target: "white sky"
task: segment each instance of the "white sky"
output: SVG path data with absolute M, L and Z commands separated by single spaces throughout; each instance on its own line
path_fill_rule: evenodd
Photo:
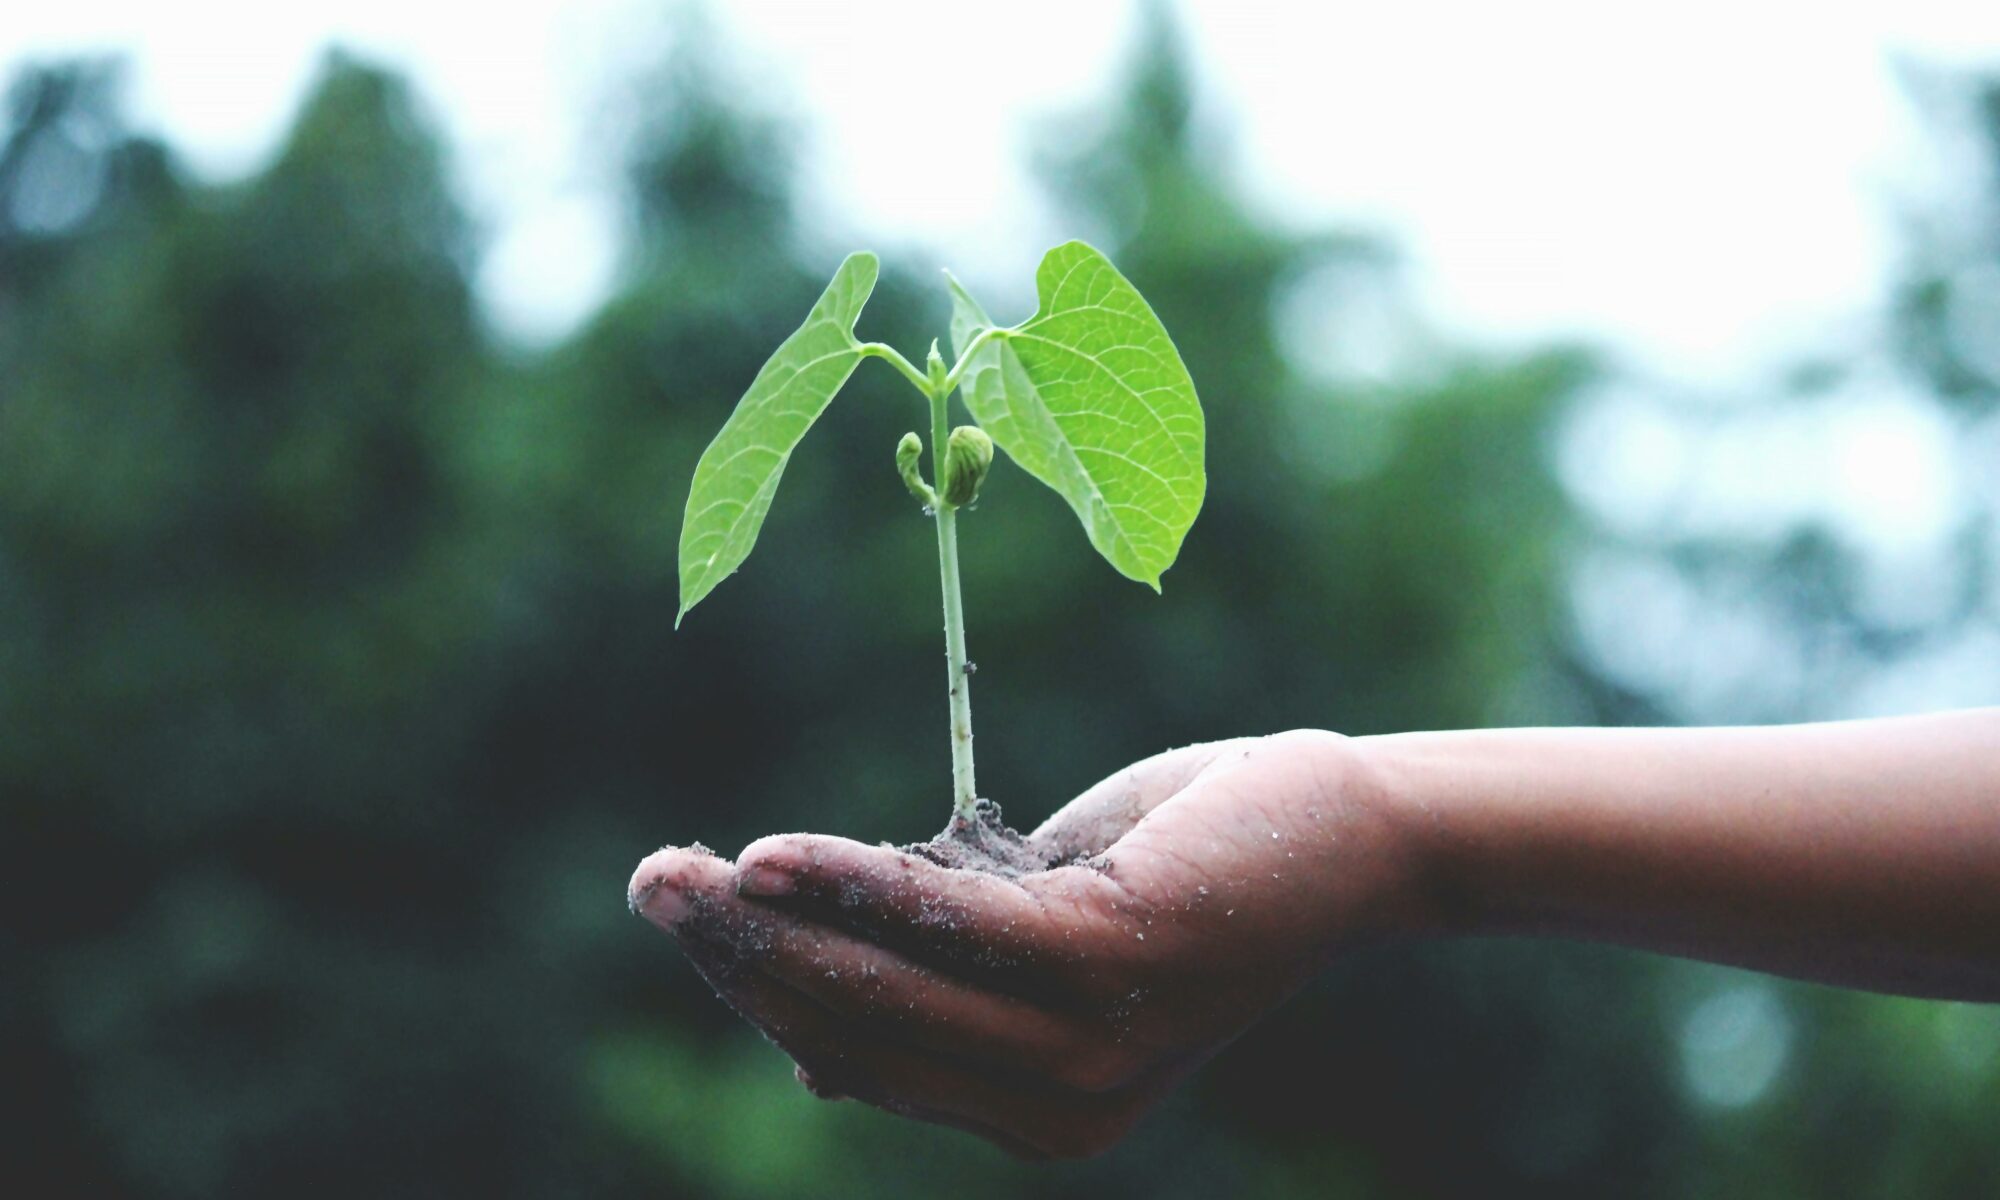
M 1414 262 L 1419 293 L 1439 319 L 1481 337 L 1508 339 L 1578 333 L 1610 341 L 1646 368 L 1689 379 L 1726 379 L 1870 305 L 1894 256 L 1895 197 L 1921 194 L 1936 170 L 1890 69 L 1894 55 L 1959 66 L 2000 62 L 2000 4 L 1928 0 L 1889 5 L 1688 3 L 1644 11 L 1617 4 L 1266 3 L 1182 3 L 1201 65 L 1205 114 L 1229 132 L 1252 196 L 1295 225 L 1361 221 L 1397 237 Z M 558 335 L 596 302 L 616 268 L 615 223 L 599 129 L 608 95 L 661 45 L 665 18 L 638 0 L 512 0 L 498 7 L 382 0 L 251 5 L 210 0 L 71 0 L 14 6 L 0 22 L 0 72 L 33 57 L 80 51 L 126 53 L 139 122 L 164 131 L 201 171 L 222 176 L 256 167 L 286 123 L 323 45 L 335 40 L 411 71 L 459 148 L 467 195 L 494 235 L 481 293 L 499 326 L 531 340 Z M 1130 4 L 1013 0 L 1001 7 L 886 0 L 737 0 L 713 5 L 724 29 L 815 139 L 807 167 L 815 224 L 837 247 L 858 239 L 893 253 L 917 242 L 970 277 L 1026 280 L 1041 249 L 1062 236 L 1021 167 L 1033 124 L 1104 94 L 1134 30 Z

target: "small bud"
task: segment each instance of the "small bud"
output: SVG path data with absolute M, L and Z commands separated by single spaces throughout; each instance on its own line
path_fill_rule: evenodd
M 896 462 L 899 473 L 910 492 L 928 510 L 936 504 L 935 492 L 922 480 L 918 470 L 922 449 L 922 442 L 915 432 L 905 434 L 896 447 Z
M 937 340 L 933 339 L 929 349 L 926 361 L 926 372 L 933 390 L 941 390 L 947 377 L 948 372 L 940 352 Z
M 990 437 L 975 426 L 961 426 L 952 430 L 948 439 L 942 478 L 942 498 L 945 503 L 955 507 L 971 504 L 992 465 L 994 449 Z

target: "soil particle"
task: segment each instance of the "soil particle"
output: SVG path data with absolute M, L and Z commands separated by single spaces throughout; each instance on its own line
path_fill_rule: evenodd
M 1067 865 L 1081 856 L 1042 849 L 1030 844 L 1027 838 L 1004 823 L 998 803 L 980 798 L 976 801 L 974 819 L 968 822 L 955 814 L 945 829 L 928 842 L 914 843 L 898 848 L 946 868 L 978 871 L 1010 879 Z

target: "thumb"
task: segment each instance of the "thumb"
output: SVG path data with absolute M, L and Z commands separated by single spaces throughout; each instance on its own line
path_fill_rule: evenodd
M 1240 738 L 1181 747 L 1144 759 L 1098 782 L 1054 814 L 1029 836 L 1030 847 L 1046 856 L 1047 861 L 1066 862 L 1104 852 L 1128 833 L 1153 809 L 1182 790 L 1218 757 L 1254 739 Z

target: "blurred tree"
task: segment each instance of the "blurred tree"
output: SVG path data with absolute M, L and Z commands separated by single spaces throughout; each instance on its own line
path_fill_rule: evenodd
M 1630 378 L 1587 397 L 1566 437 L 1567 476 L 1596 519 L 1574 587 L 1579 657 L 1601 683 L 1595 690 L 1612 720 L 1655 713 L 1692 724 L 1858 717 L 2000 701 L 2000 309 L 2000 82 L 1911 70 L 1907 79 L 1945 154 L 1964 146 L 1973 158 L 1952 163 L 1966 190 L 1919 199 L 1903 223 L 1909 236 L 1882 328 L 1845 332 L 1755 391 L 1720 400 Z M 2000 1179 L 2000 1143 L 1968 1131 L 2000 1105 L 2000 1010 L 1881 999 L 1690 968 L 1664 973 L 1657 995 L 1665 1023 L 1678 1034 L 1679 1068 L 1698 1137 L 1675 1192 L 1842 1196 L 1976 1194 Z M 1613 479 L 1618 464 L 1638 467 L 1642 483 Z
M 1971 166 L 1970 195 L 1912 213 L 1906 223 L 1913 233 L 1903 278 L 1896 283 L 1894 298 L 1894 350 L 1898 358 L 1923 378 L 1941 400 L 1972 415 L 1991 414 L 2000 404 L 2000 255 L 2000 80 L 1941 75 L 1912 68 L 1906 71 L 1906 84 L 1944 140 L 1957 133 L 1980 157 Z
M 0 1035 L 15 1101 L 0 1150 L 87 1195 L 539 1194 L 744 1196 L 1471 1194 L 1707 1194 L 1763 1179 L 1808 1194 L 1951 1192 L 2000 1177 L 1987 1151 L 1941 1151 L 1991 1109 L 2000 1034 L 1956 1008 L 1835 1000 L 1585 949 L 1496 945 L 1362 954 L 1222 1059 L 1125 1153 L 1052 1171 L 1018 1167 L 968 1140 L 812 1099 L 616 898 L 634 858 L 660 838 L 723 845 L 795 825 L 895 840 L 928 835 L 948 809 L 931 535 L 894 476 L 891 447 L 923 415 L 871 367 L 799 452 L 751 569 L 673 636 L 673 552 L 685 482 L 701 447 L 845 250 L 812 242 L 794 212 L 794 130 L 699 24 L 687 25 L 623 114 L 631 250 L 615 295 L 572 340 L 541 354 L 489 342 L 466 280 L 477 249 L 425 110 L 393 74 L 333 54 L 270 166 L 230 186 L 198 182 L 122 119 L 115 70 L 93 63 L 29 72 L 14 84 L 0 147 L 0 895 Z M 1423 326 L 1379 241 L 1291 230 L 1243 201 L 1172 24 L 1157 7 L 1110 102 L 1050 126 L 1039 161 L 1067 225 L 1105 243 L 1175 331 L 1210 413 L 1211 497 L 1162 599 L 1102 568 L 1059 500 L 1000 463 L 964 533 L 985 787 L 1025 826 L 1101 775 L 1173 742 L 1312 724 L 1359 732 L 1674 710 L 1565 632 L 1565 552 L 1586 535 L 1550 468 L 1547 437 L 1602 370 L 1575 349 L 1478 354 Z M 946 318 L 941 288 L 892 268 L 862 330 L 916 352 Z M 1891 1153 L 1844 1131 L 1892 1127 Z M 1837 596 L 1844 569 L 1825 565 L 1812 586 Z M 1832 563 L 1806 538 L 1785 562 Z
M 492 981 L 464 941 L 477 909 L 464 887 L 463 798 L 438 785 L 465 713 L 440 695 L 486 621 L 483 583 L 461 558 L 455 507 L 438 472 L 439 416 L 479 376 L 481 350 L 463 272 L 470 243 L 443 180 L 441 152 L 400 80 L 334 55 L 270 169 L 238 187 L 187 185 L 159 149 L 124 132 L 103 69 L 60 69 L 24 78 L 0 171 L 0 261 L 34 267 L 2 274 L 6 393 L 0 407 L 0 658 L 7 663 L 0 765 L 11 812 L 3 869 L 10 922 L 11 978 L 25 979 L 44 1092 L 69 1098 L 47 1139 L 85 1179 L 109 1174 L 174 1195 L 239 1191 L 314 1161 L 364 1170 L 347 1145 L 390 1144 L 420 1128 L 439 1153 L 520 1102 L 521 1087 L 497 1088 L 517 1012 L 471 1003 Z M 404 1057 L 413 1039 L 435 1047 L 427 1064 Z M 416 1081 L 467 1097 L 442 1107 Z M 492 1159 L 461 1144 L 465 1163 Z

